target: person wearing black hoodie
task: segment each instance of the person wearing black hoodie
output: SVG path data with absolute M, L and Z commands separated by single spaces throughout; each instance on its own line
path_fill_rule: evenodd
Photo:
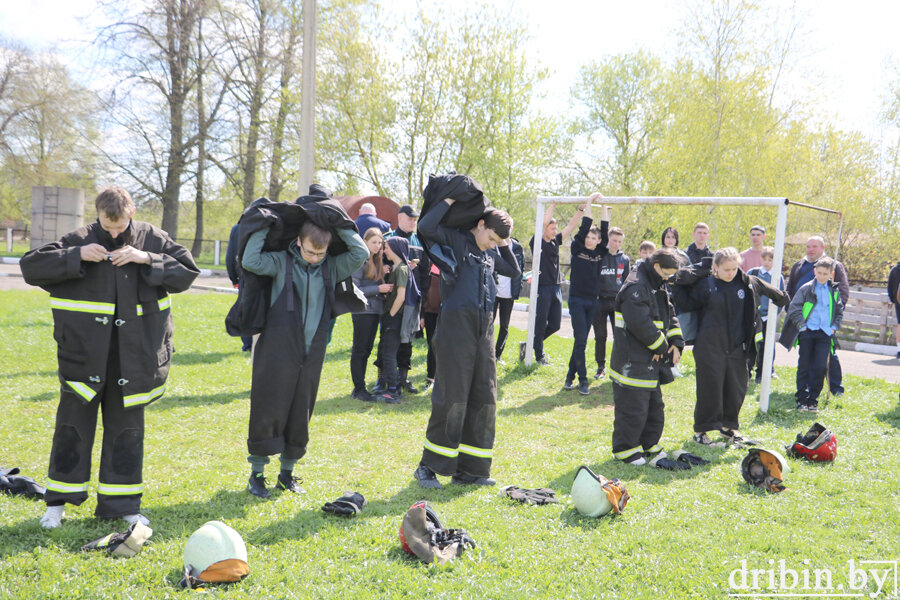
M 422 456 L 414 475 L 420 486 L 427 488 L 441 488 L 436 474 L 452 476 L 452 484 L 493 485 L 497 482 L 490 477 L 495 432 L 497 383 L 493 336 L 492 314 L 496 290 L 493 271 L 513 278 L 520 274 L 519 266 L 508 245 L 511 222 L 508 213 L 489 207 L 473 228 L 463 229 L 445 226 L 442 221 L 456 200 L 447 198 L 434 206 L 422 217 L 418 230 L 440 268 L 442 304 L 433 344 L 436 355 L 436 375 L 431 397 L 432 409 L 427 428 Z M 500 261 L 487 250 L 498 246 Z
M 602 259 L 606 253 L 607 235 L 609 223 L 608 210 L 606 206 L 602 206 L 601 227 L 596 227 L 590 217 L 593 199 L 587 205 L 581 224 L 571 243 L 571 264 L 570 285 L 568 301 L 570 318 L 573 329 L 574 342 L 564 385 L 564 389 L 569 390 L 573 389 L 575 375 L 579 380 L 578 392 L 584 395 L 589 395 L 589 386 L 586 369 L 585 350 L 589 331 L 599 304 Z
M 598 379 L 606 375 L 606 348 L 608 336 L 607 321 L 614 327 L 615 323 L 615 298 L 631 270 L 630 258 L 620 250 L 624 240 L 624 232 L 618 227 L 609 228 L 607 236 L 608 240 L 605 245 L 606 249 L 601 260 L 599 284 L 600 288 L 599 297 L 599 305 L 594 317 L 593 322 L 595 341 L 595 360 L 598 366 L 593 378 Z M 601 232 L 604 230 L 601 221 Z
M 393 265 L 388 283 L 393 286 L 385 299 L 381 322 L 378 356 L 387 388 L 385 397 L 389 403 L 399 403 L 401 395 L 401 373 L 406 371 L 398 368 L 398 352 L 401 342 L 404 313 L 407 306 L 418 306 L 420 293 L 411 269 L 409 253 L 410 249 L 408 239 L 396 236 L 387 239 L 384 248 L 385 256 Z

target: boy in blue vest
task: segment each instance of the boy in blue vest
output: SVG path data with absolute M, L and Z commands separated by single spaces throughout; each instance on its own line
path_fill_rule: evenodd
M 838 285 L 833 280 L 835 261 L 827 256 L 818 259 L 815 266 L 815 279 L 801 286 L 791 301 L 780 342 L 789 348 L 799 342 L 799 356 L 797 374 L 797 410 L 807 412 L 818 412 L 818 397 L 823 387 L 828 358 L 842 319 L 843 305 L 840 299 Z

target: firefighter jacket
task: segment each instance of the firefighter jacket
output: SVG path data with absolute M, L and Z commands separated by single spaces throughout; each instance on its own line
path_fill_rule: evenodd
M 200 272 L 189 251 L 175 242 L 163 231 L 147 223 L 132 220 L 127 230 L 114 239 L 96 222 L 65 235 L 62 239 L 29 252 L 21 259 L 20 266 L 26 282 L 48 291 L 54 320 L 54 337 L 58 345 L 58 373 L 62 385 L 71 389 L 86 403 L 92 402 L 105 385 L 121 385 L 125 408 L 148 404 L 163 395 L 173 349 L 172 341 L 173 329 L 170 294 L 187 290 Z M 150 265 L 131 263 L 118 267 L 106 260 L 98 263 L 81 261 L 80 246 L 97 243 L 112 251 L 123 242 L 150 254 Z M 106 381 L 107 363 L 113 336 L 116 327 L 120 364 L 118 381 Z
M 715 279 L 713 275 L 706 275 L 691 282 L 690 273 L 707 273 L 706 269 L 697 266 L 679 270 L 676 275 L 673 295 L 678 295 L 678 306 L 687 311 L 701 311 L 697 343 L 700 343 L 700 330 L 712 326 L 722 331 L 719 339 L 728 340 L 730 324 L 725 322 L 726 316 L 718 312 L 709 310 L 709 301 L 715 289 Z M 777 307 L 786 307 L 790 300 L 788 295 L 757 277 L 738 270 L 735 277 L 740 279 L 741 287 L 746 298 L 752 296 L 752 300 L 743 302 L 742 335 L 741 340 L 734 340 L 734 346 L 743 345 L 748 361 L 755 362 L 757 355 L 757 343 L 763 340 L 762 329 L 764 325 L 758 309 L 762 295 L 768 296 Z M 732 349 L 723 347 L 727 352 Z
M 816 280 L 814 279 L 799 288 L 790 303 L 779 341 L 784 347 L 791 349 L 797 342 L 800 332 L 806 328 L 806 322 L 811 312 L 817 303 L 817 297 L 815 291 Z M 844 305 L 840 298 L 840 285 L 830 279 L 827 284 L 829 288 L 829 311 L 832 328 L 836 334 L 841 325 Z M 836 335 L 832 335 L 833 348 L 838 347 Z
M 669 347 L 673 345 L 680 350 L 684 345 L 681 330 L 664 286 L 664 282 L 649 262 L 644 261 L 629 274 L 616 298 L 615 311 L 614 341 L 610 363 L 610 377 L 619 384 L 625 387 L 641 389 L 655 389 L 659 384 L 660 368 L 666 361 L 653 360 L 654 355 L 668 355 Z

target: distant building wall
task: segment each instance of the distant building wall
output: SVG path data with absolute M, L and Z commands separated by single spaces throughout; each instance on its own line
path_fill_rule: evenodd
M 83 225 L 85 195 L 83 190 L 48 186 L 32 187 L 32 230 L 30 248 L 34 249 L 50 242 L 57 240 L 67 233 L 78 228 Z

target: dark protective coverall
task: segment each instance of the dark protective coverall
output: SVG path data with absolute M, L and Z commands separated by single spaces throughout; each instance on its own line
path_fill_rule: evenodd
M 616 298 L 614 340 L 608 376 L 613 380 L 613 394 L 615 407 L 612 449 L 615 458 L 628 462 L 641 458 L 643 453 L 652 454 L 662 451 L 659 442 L 664 426 L 664 406 L 660 386 L 660 371 L 663 361 L 653 360 L 654 355 L 663 355 L 667 360 L 670 345 L 683 349 L 682 333 L 662 280 L 648 260 L 637 266 L 626 279 Z
M 98 406 L 102 406 L 104 428 L 98 488 L 97 516 L 110 518 L 139 513 L 143 488 L 142 469 L 145 405 L 163 396 L 173 348 L 172 341 L 171 293 L 187 290 L 199 272 L 188 250 L 176 243 L 163 231 L 147 223 L 132 221 L 127 230 L 114 239 L 96 222 L 69 233 L 60 240 L 31 251 L 22 258 L 20 265 L 25 281 L 49 291 L 54 320 L 54 337 L 58 345 L 58 373 L 62 389 L 51 453 L 45 501 L 52 505 L 67 502 L 78 506 L 86 499 L 91 470 L 91 451 L 95 435 Z M 117 267 L 108 261 L 96 262 L 80 261 L 80 247 L 96 242 L 111 251 L 126 244 L 150 254 L 150 265 L 131 263 Z
M 694 350 L 696 366 L 696 403 L 694 415 L 694 432 L 702 432 L 727 428 L 733 430 L 739 429 L 739 415 L 747 390 L 749 376 L 747 366 L 748 361 L 755 361 L 758 341 L 762 340 L 762 321 L 758 312 L 761 294 L 767 296 L 778 306 L 786 306 L 790 300 L 787 294 L 756 277 L 739 270 L 735 277 L 736 290 L 730 290 L 712 275 L 700 279 L 689 287 L 685 296 L 679 289 L 680 285 L 674 286 L 679 296 L 679 305 L 688 311 L 699 311 L 699 325 Z M 682 270 L 676 278 L 676 283 L 681 282 Z
M 421 463 L 440 475 L 464 474 L 474 477 L 489 477 L 494 440 L 497 385 L 493 336 L 492 313 L 496 292 L 493 271 L 512 278 L 520 274 L 518 263 L 507 245 L 496 252 L 479 250 L 472 232 L 446 227 L 439 223 L 450 207 L 446 202 L 441 202 L 419 220 L 418 232 L 422 239 L 431 242 L 442 262 L 435 261 L 441 271 L 441 295 L 443 300 L 433 343 L 436 359 L 436 376 L 431 398 L 432 406 Z
M 258 230 L 247 243 L 242 260 L 243 268 L 258 275 L 273 278 L 271 295 L 274 299 L 266 314 L 266 321 L 254 350 L 248 442 L 248 450 L 251 455 L 265 456 L 279 454 L 288 459 L 299 459 L 305 454 L 309 438 L 308 427 L 316 399 L 327 343 L 334 296 L 326 291 L 334 289 L 334 282 L 347 278 L 363 264 L 368 256 L 368 248 L 353 229 L 338 229 L 337 234 L 350 250 L 337 256 L 329 256 L 313 266 L 301 257 L 295 241 L 285 251 L 261 252 L 266 233 Z

